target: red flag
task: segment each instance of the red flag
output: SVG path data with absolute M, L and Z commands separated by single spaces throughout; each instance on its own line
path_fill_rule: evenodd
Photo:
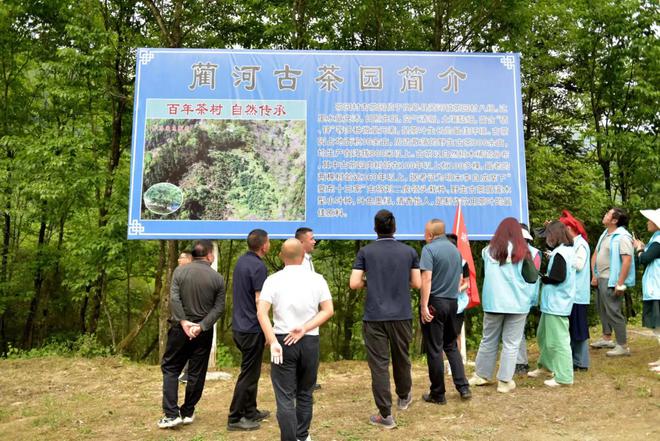
M 454 223 L 452 230 L 457 237 L 457 246 L 462 257 L 468 264 L 469 270 L 469 287 L 467 291 L 469 301 L 467 309 L 480 305 L 480 301 L 476 277 L 476 272 L 464 220 L 461 206 L 459 201 L 456 211 Z

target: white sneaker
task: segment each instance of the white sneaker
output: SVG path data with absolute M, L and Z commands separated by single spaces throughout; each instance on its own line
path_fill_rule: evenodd
M 543 367 L 541 367 L 527 373 L 527 376 L 533 378 L 537 378 L 543 376 L 552 376 L 553 374 L 552 372 L 547 369 Z
M 183 425 L 189 425 L 193 423 L 195 418 L 194 414 L 190 416 L 183 417 L 182 421 Z
M 478 374 L 473 374 L 471 378 L 468 381 L 470 386 L 482 386 L 490 384 L 490 381 L 484 378 L 477 375 Z
M 610 357 L 625 356 L 631 356 L 630 351 L 629 349 L 617 344 L 612 350 L 608 351 L 607 351 L 606 355 Z
M 604 348 L 615 348 L 615 343 L 611 340 L 606 340 L 601 338 L 601 339 L 589 345 L 593 348 L 599 349 Z
M 498 381 L 497 392 L 504 393 L 509 393 L 513 391 L 516 387 L 515 380 L 511 380 L 507 382 L 502 381 Z
M 304 440 L 299 440 L 302 441 L 312 441 L 311 437 L 309 434 L 308 437 Z
M 164 416 L 166 417 L 161 418 L 158 423 L 158 427 L 162 429 L 171 428 L 177 427 L 178 425 L 182 424 L 182 420 L 180 416 L 174 417 L 175 418 L 168 417 Z
M 648 363 L 648 366 L 653 367 L 660 366 L 660 359 L 659 359 L 656 361 Z
M 654 366 L 649 369 L 653 372 L 660 373 L 660 365 L 656 366 Z
M 556 382 L 557 381 L 553 378 L 543 381 L 546 386 L 555 388 L 557 387 L 568 386 L 567 384 L 563 384 Z

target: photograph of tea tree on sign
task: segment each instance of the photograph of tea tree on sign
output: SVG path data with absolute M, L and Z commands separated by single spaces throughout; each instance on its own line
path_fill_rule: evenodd
M 305 121 L 172 119 L 148 119 L 146 123 L 142 207 L 142 219 L 167 220 L 303 220 L 305 215 L 306 137 Z

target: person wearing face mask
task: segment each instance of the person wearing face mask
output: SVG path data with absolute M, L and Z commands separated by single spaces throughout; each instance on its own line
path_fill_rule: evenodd
M 572 352 L 570 344 L 569 319 L 575 298 L 575 276 L 576 272 L 574 266 L 575 255 L 573 243 L 564 224 L 558 221 L 553 221 L 547 225 L 544 232 L 546 243 L 550 249 L 549 260 L 547 274 L 541 276 L 542 286 L 540 308 L 542 312 L 537 332 L 537 340 L 540 352 L 537 369 L 528 373 L 529 377 L 535 378 L 552 373 L 553 377 L 543 382 L 550 387 L 573 384 Z

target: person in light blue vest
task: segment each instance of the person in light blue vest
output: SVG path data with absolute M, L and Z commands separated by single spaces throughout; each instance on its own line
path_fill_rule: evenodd
M 518 375 L 526 375 L 529 370 L 527 347 L 527 341 L 525 332 L 523 332 L 517 356 L 515 374 Z M 542 254 L 540 250 L 531 245 L 533 238 L 527 225 L 521 222 L 521 225 L 523 236 L 527 242 L 534 265 L 537 271 L 539 271 L 541 267 Z M 540 279 L 537 279 L 536 283 L 527 285 L 532 299 L 531 304 L 532 308 L 538 306 L 538 298 L 540 286 Z
M 538 277 L 528 245 L 523 236 L 521 227 L 516 218 L 509 217 L 503 220 L 498 227 L 489 244 L 482 252 L 485 276 L 482 291 L 482 305 L 484 312 L 482 337 L 475 363 L 475 373 L 469 380 L 470 385 L 481 386 L 489 384 L 492 380 L 496 362 L 498 347 L 501 339 L 502 345 L 499 369 L 497 375 L 498 382 L 497 391 L 503 393 L 511 392 L 517 387 L 513 379 L 519 346 L 523 337 L 526 319 L 532 300 L 529 286 L 534 284 Z
M 660 209 L 655 210 L 641 210 L 641 213 L 648 219 L 647 226 L 648 231 L 652 233 L 651 239 L 646 245 L 638 239 L 634 241 L 637 257 L 640 264 L 645 266 L 642 282 L 643 298 L 643 325 L 652 329 L 660 344 Z M 649 363 L 651 370 L 660 373 L 660 358 L 656 361 Z
M 626 228 L 630 217 L 622 208 L 612 208 L 604 216 L 602 221 L 606 229 L 602 234 L 599 239 L 591 260 L 592 276 L 592 286 L 597 287 L 596 304 L 602 325 L 602 336 L 600 340 L 591 344 L 592 348 L 614 348 L 607 352 L 606 356 L 629 356 L 630 352 L 627 346 L 626 319 L 622 312 L 622 302 L 627 288 L 635 285 L 635 265 L 633 257 L 634 251 L 632 237 Z M 612 340 L 612 330 L 616 335 L 616 346 Z
M 587 233 L 582 223 L 578 220 L 567 210 L 563 210 L 559 220 L 565 225 L 572 240 L 575 253 L 575 260 L 574 265 L 576 272 L 576 296 L 569 320 L 569 330 L 571 338 L 571 346 L 573 358 L 573 370 L 578 371 L 586 371 L 589 367 L 589 344 L 588 308 L 591 293 L 589 261 L 590 251 Z
M 575 298 L 575 276 L 576 272 L 574 266 L 575 254 L 572 241 L 564 224 L 558 221 L 553 221 L 547 225 L 544 234 L 550 251 L 547 274 L 540 277 L 543 284 L 541 295 L 541 316 L 537 332 L 537 340 L 540 352 L 537 369 L 528 373 L 528 377 L 537 377 L 547 374 L 553 374 L 553 378 L 544 381 L 545 386 L 554 387 L 573 384 L 572 358 L 569 329 L 569 318 Z

